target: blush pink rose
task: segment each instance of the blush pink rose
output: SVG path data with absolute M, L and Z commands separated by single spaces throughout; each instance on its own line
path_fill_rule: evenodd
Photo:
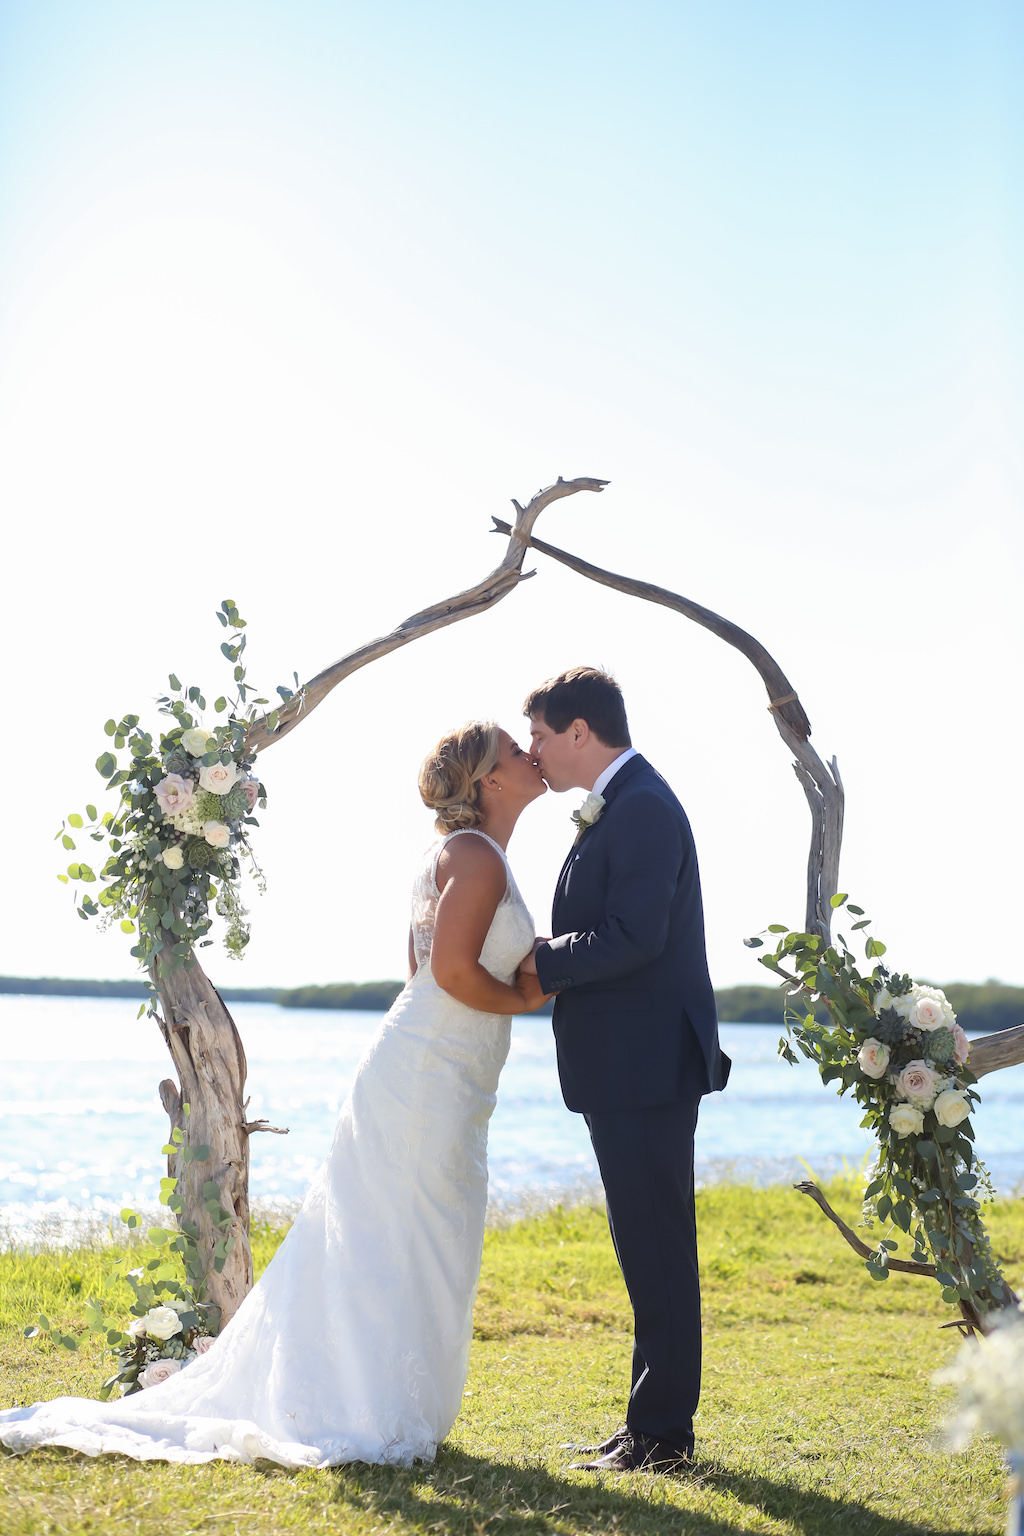
M 193 784 L 178 774 L 168 774 L 155 788 L 155 794 L 163 814 L 169 816 L 187 810 L 193 802 Z
M 881 1078 L 885 1072 L 890 1058 L 890 1051 L 888 1046 L 871 1037 L 864 1042 L 858 1053 L 858 1063 L 863 1074 L 868 1077 L 876 1080 Z
M 951 1031 L 953 1035 L 955 1044 L 955 1060 L 960 1065 L 966 1064 L 971 1046 L 965 1032 L 959 1024 L 954 1024 Z
M 146 1367 L 138 1376 L 139 1385 L 144 1389 L 158 1385 L 169 1379 L 181 1369 L 181 1361 L 171 1359 L 158 1359 Z
M 209 820 L 204 823 L 203 830 L 205 841 L 211 846 L 217 848 L 226 848 L 230 840 L 230 828 L 225 824 L 215 820 Z
M 203 1335 L 196 1338 L 193 1342 L 191 1347 L 197 1356 L 205 1354 L 213 1345 L 215 1341 L 213 1337 Z
M 911 1011 L 911 1021 L 921 1029 L 929 1031 L 939 1027 L 946 1021 L 941 1003 L 928 996 L 917 999 Z
M 246 797 L 249 812 L 251 813 L 255 805 L 259 795 L 259 780 L 251 777 L 242 782 L 241 787 Z
M 238 774 L 237 764 L 233 762 L 225 763 L 218 761 L 211 765 L 204 765 L 200 770 L 199 782 L 202 789 L 218 794 L 225 794 L 236 782 Z
M 915 1104 L 930 1107 L 935 1097 L 941 1079 L 938 1073 L 919 1060 L 909 1064 L 901 1071 L 896 1080 L 896 1087 L 901 1096 Z

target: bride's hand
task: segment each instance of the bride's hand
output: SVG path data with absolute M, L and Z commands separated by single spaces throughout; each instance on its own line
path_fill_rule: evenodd
M 524 998 L 524 1005 L 523 1012 L 533 1012 L 549 1000 L 553 994 L 545 994 L 535 972 L 530 972 L 520 969 L 517 977 L 516 986 Z

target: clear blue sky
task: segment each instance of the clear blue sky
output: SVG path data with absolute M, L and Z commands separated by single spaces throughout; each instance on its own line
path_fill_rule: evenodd
M 310 4 L 7 4 L 0 17 L 0 492 L 14 524 L 4 638 L 8 697 L 31 702 L 31 773 L 8 751 L 2 773 L 21 811 L 9 837 L 5 971 L 128 974 L 127 950 L 74 922 L 52 872 L 58 818 L 95 793 L 101 721 L 154 695 L 169 668 L 217 678 L 215 605 L 230 594 L 251 620 L 254 667 L 269 683 L 305 673 L 481 575 L 500 554 L 488 517 L 561 473 L 608 476 L 605 495 L 562 505 L 538 531 L 604 565 L 660 581 L 738 619 L 774 651 L 805 699 L 822 755 L 837 753 L 850 796 L 843 881 L 875 915 L 899 965 L 923 975 L 1023 979 L 1014 891 L 1023 842 L 1014 791 L 1020 751 L 1021 380 L 1024 12 L 1010 4 Z M 702 855 L 715 982 L 761 979 L 739 939 L 770 920 L 801 917 L 806 811 L 752 671 L 698 631 L 548 569 L 494 611 L 359 674 L 263 766 L 273 797 L 261 844 L 271 882 L 238 983 L 395 975 L 402 962 L 408 874 L 431 830 L 413 790 L 416 762 L 449 720 L 492 711 L 514 729 L 521 695 L 542 675 L 588 657 L 612 665 L 625 685 L 637 742 L 676 785 L 691 815 Z M 510 850 L 541 924 L 573 806 L 549 796 Z

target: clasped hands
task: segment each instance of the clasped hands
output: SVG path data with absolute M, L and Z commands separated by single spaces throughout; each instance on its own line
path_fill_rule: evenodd
M 537 938 L 530 953 L 521 962 L 517 972 L 516 985 L 523 994 L 526 1001 L 526 1011 L 534 1011 L 548 1001 L 553 994 L 545 994 L 538 978 L 535 956 L 536 950 L 541 943 L 548 942 L 543 938 Z

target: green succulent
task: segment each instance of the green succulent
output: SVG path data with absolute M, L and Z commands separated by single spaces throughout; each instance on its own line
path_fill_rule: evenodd
M 221 805 L 221 819 L 227 821 L 236 821 L 248 813 L 248 802 L 245 794 L 240 785 L 235 784 L 225 795 L 219 797 Z
M 947 1066 L 953 1066 L 955 1059 L 955 1040 L 951 1030 L 944 1025 L 929 1032 L 927 1039 L 926 1054 L 936 1065 Z
M 185 849 L 185 860 L 189 867 L 198 870 L 206 868 L 216 856 L 216 851 L 202 839 L 197 839 L 190 840 Z
M 881 1012 L 877 1019 L 872 1031 L 873 1036 L 882 1043 L 892 1048 L 902 1040 L 905 1028 L 905 1020 L 892 1007 L 885 1007 Z

